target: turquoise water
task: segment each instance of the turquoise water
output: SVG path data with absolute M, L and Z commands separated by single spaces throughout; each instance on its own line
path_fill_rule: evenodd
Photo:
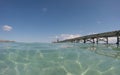
M 38 43 L 0 43 L 0 75 L 120 75 L 120 48 L 116 48 L 116 46 L 114 45 L 105 45 L 101 44 L 97 45 L 89 44 L 74 44 L 68 43 L 56 44 Z

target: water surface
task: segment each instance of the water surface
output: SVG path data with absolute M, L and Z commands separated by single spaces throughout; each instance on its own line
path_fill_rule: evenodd
M 120 75 L 120 48 L 116 48 L 116 46 L 114 45 L 107 45 L 101 44 L 97 45 L 89 44 L 79 44 L 64 43 L 60 44 L 36 43 L 0 43 L 0 75 Z

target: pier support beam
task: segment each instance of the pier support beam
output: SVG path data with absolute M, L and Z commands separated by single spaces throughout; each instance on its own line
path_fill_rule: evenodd
M 117 42 L 116 43 L 118 48 L 120 41 L 120 32 L 117 32 Z
M 119 45 L 120 39 L 119 34 L 117 37 L 117 43 L 115 44 Z
M 96 40 L 96 44 L 98 44 L 99 41 L 102 41 L 106 43 L 107 45 L 108 43 L 108 37 L 98 38 L 97 36 Z
M 83 39 L 83 42 L 86 43 L 86 39 Z
M 98 38 L 96 38 L 96 42 L 98 45 Z
M 108 37 L 106 37 L 106 44 L 108 44 Z
M 93 45 L 95 43 L 95 39 L 93 38 L 92 37 L 93 43 L 92 41 Z

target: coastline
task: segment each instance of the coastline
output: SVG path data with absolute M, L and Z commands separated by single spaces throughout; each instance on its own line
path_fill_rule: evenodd
M 0 40 L 0 44 L 2 41 L 3 43 L 6 42 L 16 42 L 12 40 Z

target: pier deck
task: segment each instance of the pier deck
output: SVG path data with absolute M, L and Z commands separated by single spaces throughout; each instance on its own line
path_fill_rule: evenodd
M 116 31 L 107 32 L 95 34 L 88 35 L 74 38 L 70 39 L 66 39 L 61 41 L 57 41 L 57 43 L 70 42 L 76 42 L 83 41 L 83 43 L 87 43 L 85 42 L 90 41 L 92 43 L 97 43 L 102 40 L 108 44 L 108 38 L 111 37 L 116 37 L 117 41 L 117 42 L 115 43 L 119 45 L 120 39 L 120 30 L 116 30 Z M 95 40 L 96 38 L 96 42 Z

